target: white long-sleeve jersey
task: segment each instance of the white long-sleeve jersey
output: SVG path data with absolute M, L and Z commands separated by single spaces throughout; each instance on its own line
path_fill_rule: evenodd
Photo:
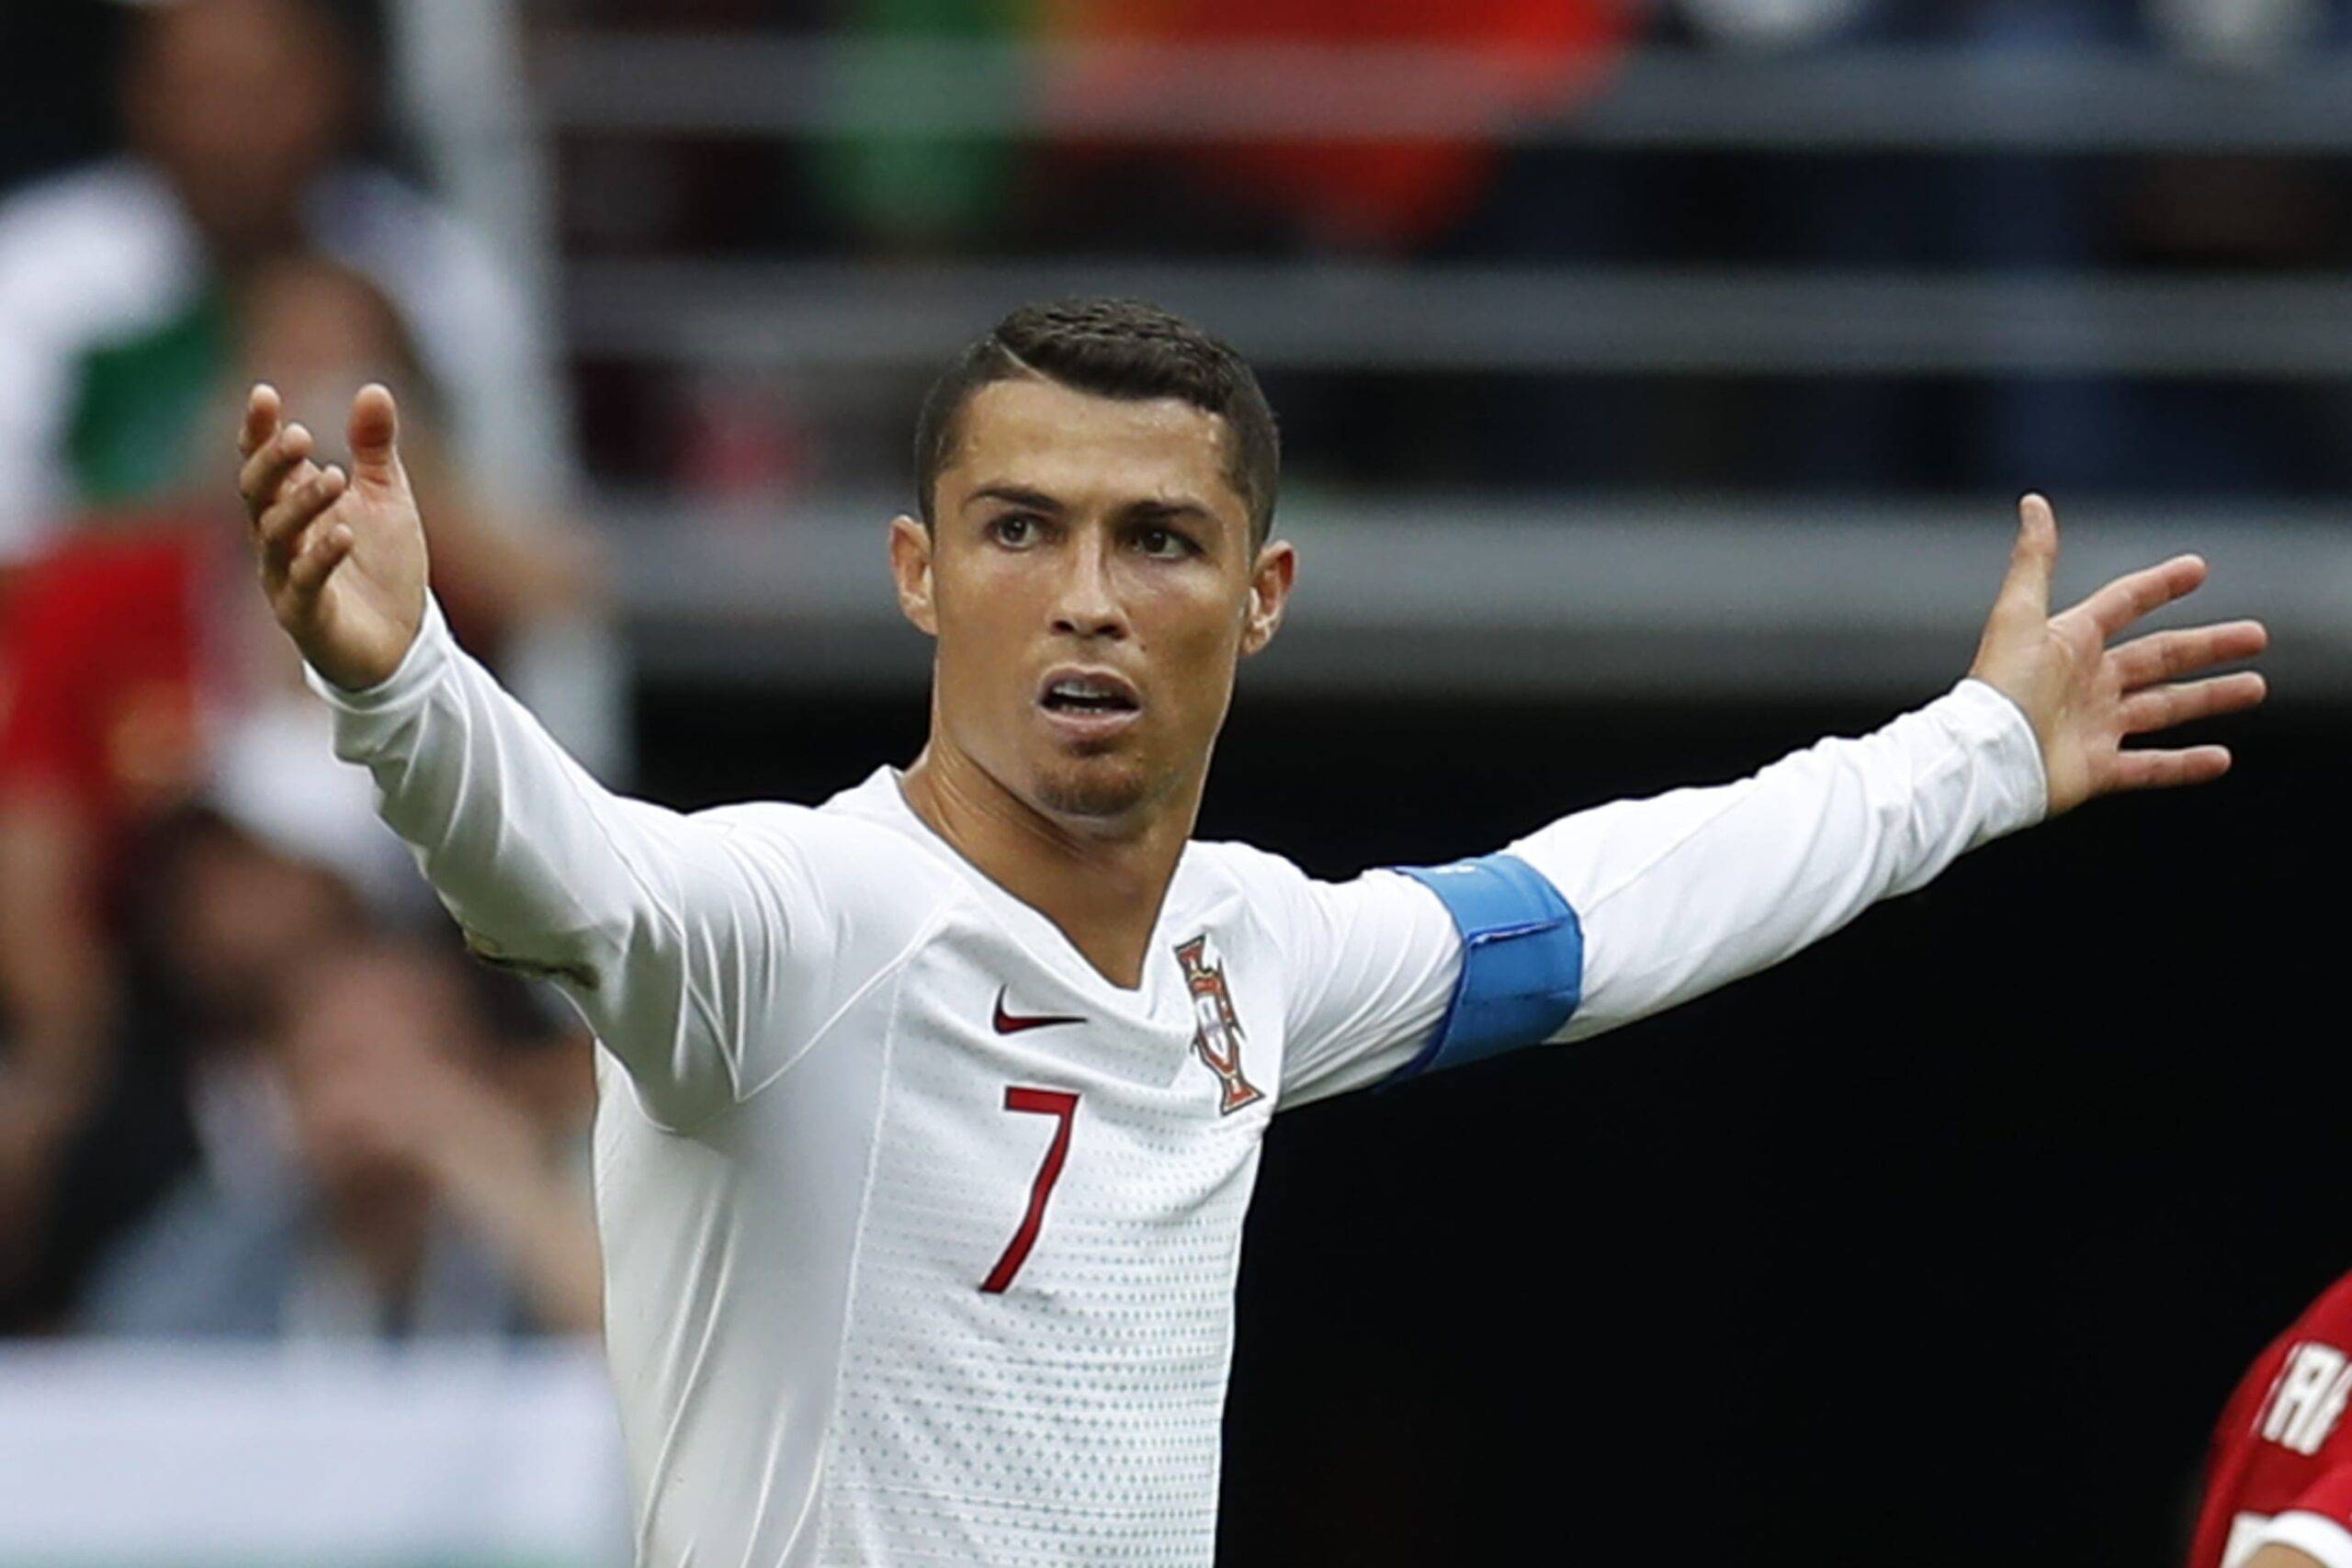
M 640 1560 L 664 1565 L 1210 1563 L 1236 1272 L 1261 1137 L 1274 1111 L 1378 1081 L 1413 1061 L 1450 1007 L 1464 950 L 1449 908 L 1422 884 L 1386 871 L 1334 886 L 1244 845 L 1194 842 L 1181 858 L 1136 989 L 1107 982 L 1046 919 L 989 881 L 913 816 L 888 769 L 817 808 L 759 803 L 684 816 L 604 792 L 449 637 L 436 610 L 393 677 L 356 695 L 312 682 L 335 707 L 338 753 L 372 768 L 382 807 L 479 953 L 558 981 L 600 1039 L 594 1181 L 606 1265 L 606 1337 L 639 1499 Z M 1572 907 L 1582 931 L 1581 1004 L 1556 1038 L 1596 1034 L 1772 963 L 2044 808 L 2040 750 L 2020 713 L 1989 686 L 1970 682 L 1863 739 L 1824 741 L 1739 783 L 1579 813 L 1510 846 Z

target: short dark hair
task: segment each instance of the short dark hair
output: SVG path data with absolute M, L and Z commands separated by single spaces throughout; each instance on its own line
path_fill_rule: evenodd
M 1127 299 L 1076 299 L 1022 307 L 964 349 L 925 396 L 916 424 L 915 456 L 919 506 L 925 525 L 933 525 L 935 483 L 952 457 L 965 407 L 974 393 L 989 383 L 1027 376 L 1043 378 L 1079 391 L 1122 400 L 1177 399 L 1223 418 L 1228 437 L 1228 478 L 1249 508 L 1253 546 L 1263 542 L 1271 528 L 1279 475 L 1279 436 L 1274 417 L 1252 370 L 1231 346 L 1175 314 L 1146 301 Z

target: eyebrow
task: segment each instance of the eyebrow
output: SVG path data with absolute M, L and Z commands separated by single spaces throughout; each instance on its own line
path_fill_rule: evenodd
M 1208 507 L 1190 499 L 1166 500 L 1146 498 L 1130 503 L 1119 510 L 1124 518 L 1168 519 L 1188 517 L 1214 522 L 1215 514 Z M 1016 485 L 992 484 L 977 488 L 967 499 L 967 503 L 992 500 L 1040 512 L 1057 513 L 1065 509 L 1059 502 L 1046 493 Z
M 1183 517 L 1195 518 L 1205 521 L 1215 521 L 1215 515 L 1207 507 L 1190 500 L 1163 501 L 1144 499 L 1124 509 L 1124 515 L 1134 518 L 1169 519 Z
M 967 499 L 967 504 L 984 500 L 993 500 L 1042 512 L 1057 513 L 1063 510 L 1060 502 L 1043 492 L 1012 485 L 993 484 L 976 489 Z

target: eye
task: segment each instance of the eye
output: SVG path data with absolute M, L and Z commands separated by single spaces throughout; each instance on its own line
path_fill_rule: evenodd
M 1167 559 L 1182 558 L 1198 553 L 1197 547 L 1190 537 L 1174 529 L 1160 525 L 1151 525 L 1141 530 L 1136 538 L 1137 547 L 1147 557 Z
M 1035 542 L 1038 532 L 1038 521 L 1032 513 L 1004 513 L 992 519 L 988 525 L 989 534 L 999 543 L 1012 547 L 1025 547 Z

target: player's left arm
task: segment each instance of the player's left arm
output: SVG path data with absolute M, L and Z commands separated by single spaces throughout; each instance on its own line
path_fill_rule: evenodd
M 1532 1040 L 1581 1038 L 1660 1010 L 1780 961 L 1840 927 L 1879 898 L 1920 887 L 1965 850 L 2107 793 L 2210 782 L 2231 765 L 2223 747 L 2126 748 L 2126 739 L 2257 705 L 2267 690 L 2258 673 L 2204 674 L 2262 650 L 2267 636 L 2258 622 L 2238 621 L 2116 639 L 2141 618 L 2198 588 L 2208 569 L 2189 555 L 2119 578 L 2058 615 L 2048 610 L 2058 536 L 2048 502 L 2027 496 L 2014 553 L 1969 675 L 1947 695 L 1866 737 L 1822 741 L 1736 784 L 1604 806 L 1553 823 L 1495 856 L 1412 874 L 1445 903 L 1464 941 L 1462 973 L 1449 1013 L 1407 1071 L 1465 1061 Z

